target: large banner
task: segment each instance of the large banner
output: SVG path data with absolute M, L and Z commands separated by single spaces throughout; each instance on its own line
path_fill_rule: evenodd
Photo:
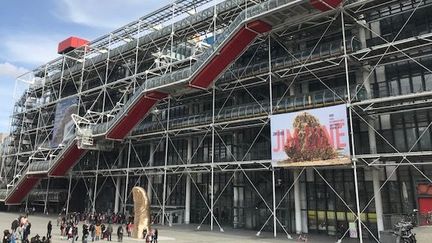
M 78 103 L 78 99 L 75 97 L 71 97 L 61 101 L 57 103 L 54 121 L 53 134 L 50 144 L 52 148 L 56 148 L 59 144 L 63 143 L 63 144 L 70 140 L 74 136 L 75 130 L 74 123 L 71 115 L 77 113 Z
M 271 129 L 272 163 L 273 166 L 317 166 L 346 164 L 350 163 L 350 159 L 349 138 L 347 120 L 347 109 L 345 105 L 338 105 L 329 107 L 314 109 L 298 112 L 275 115 L 271 117 Z

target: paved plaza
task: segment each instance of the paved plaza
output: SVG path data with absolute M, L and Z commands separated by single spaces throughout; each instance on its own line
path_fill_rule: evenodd
M 189 226 L 181 225 L 182 226 L 166 227 L 158 226 L 159 232 L 159 242 L 165 242 L 188 243 L 192 242 L 203 243 L 217 243 L 221 242 L 226 243 L 235 243 L 239 242 L 244 243 L 262 243 L 269 242 L 267 243 L 288 242 L 300 242 L 296 240 L 288 240 L 281 232 L 275 240 L 270 232 L 263 232 L 259 237 L 255 236 L 256 232 L 249 230 L 243 230 L 225 229 L 224 233 L 217 231 L 219 230 L 211 232 L 203 226 L 200 231 L 196 231 L 196 226 L 190 225 Z M 53 224 L 53 243 L 67 242 L 66 240 L 62 240 L 60 236 L 60 231 L 56 224 L 56 216 L 30 215 L 29 219 L 32 224 L 31 233 L 31 237 L 37 234 L 42 236 L 46 234 L 46 226 L 49 220 L 51 220 Z M 421 227 L 420 228 L 416 228 L 418 243 L 430 243 L 432 238 L 432 227 Z M 12 220 L 18 216 L 18 213 L 10 213 L 0 212 L 0 226 L 4 229 L 10 228 Z M 321 235 L 308 235 L 308 242 L 325 243 L 336 242 L 336 239 L 332 237 Z M 125 237 L 123 242 L 128 243 L 145 242 L 142 240 Z M 356 239 L 347 239 L 342 242 L 358 242 Z M 117 242 L 117 236 L 113 233 L 113 242 Z M 79 228 L 80 240 L 82 227 L 80 225 Z M 104 239 L 98 242 L 106 242 Z M 364 241 L 368 243 L 373 241 Z

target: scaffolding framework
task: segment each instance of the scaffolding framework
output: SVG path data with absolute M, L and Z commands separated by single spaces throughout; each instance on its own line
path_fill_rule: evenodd
M 1 177 L 5 179 L 0 195 L 6 204 L 21 204 L 28 201 L 40 203 L 46 213 L 49 203 L 61 203 L 69 212 L 71 196 L 80 188 L 86 189 L 85 208 L 96 211 L 98 199 L 106 199 L 103 190 L 114 188 L 114 212 L 127 212 L 130 208 L 132 186 L 145 186 L 152 202 L 154 223 L 174 225 L 173 215 L 184 210 L 184 223 L 191 223 L 191 208 L 196 207 L 199 212 L 198 229 L 205 225 L 223 232 L 226 219 L 223 212 L 227 200 L 232 200 L 232 226 L 239 227 L 253 224 L 258 236 L 264 231 L 271 231 L 275 238 L 279 232 L 292 239 L 291 234 L 308 231 L 308 218 L 302 205 L 306 200 L 303 186 L 311 178 L 325 185 L 324 193 L 342 205 L 345 221 L 356 222 L 360 243 L 366 236 L 379 242 L 379 232 L 385 229 L 381 192 L 406 170 L 420 182 L 432 184 L 432 149 L 425 144 L 432 122 L 416 127 L 416 137 L 402 148 L 381 129 L 385 117 L 430 111 L 432 88 L 428 89 L 432 66 L 428 61 L 432 52 L 432 32 L 428 26 L 415 26 L 414 20 L 432 8 L 430 0 L 391 1 L 371 0 L 327 1 L 278 0 L 257 1 L 243 0 L 211 1 L 207 0 L 178 0 L 56 59 L 18 78 L 17 85 L 26 89 L 17 99 L 11 120 L 10 137 L 2 158 Z M 330 106 L 345 103 L 348 113 L 351 165 L 336 167 L 307 167 L 288 169 L 273 167 L 269 151 L 269 130 L 271 117 L 276 114 Z M 75 100 L 77 108 L 72 117 L 75 128 L 65 135 L 72 138 L 52 146 L 59 103 Z M 421 73 L 422 90 L 415 90 L 413 80 L 409 86 L 391 86 L 386 70 L 406 62 Z M 353 198 L 348 198 L 328 176 L 336 174 L 333 169 L 351 173 Z M 259 222 L 245 222 L 245 207 L 256 208 L 263 219 Z M 393 18 L 402 19 L 391 33 L 382 34 L 386 21 Z M 370 174 L 374 195 L 363 195 L 366 174 Z M 246 190 L 256 202 L 245 205 Z M 340 239 L 349 238 L 349 228 L 345 230 Z M 361 136 L 366 137 L 368 146 L 363 147 Z M 53 187 L 53 180 L 59 181 L 60 188 Z M 369 219 L 372 209 L 376 219 Z M 328 232 L 330 225 L 322 225 Z

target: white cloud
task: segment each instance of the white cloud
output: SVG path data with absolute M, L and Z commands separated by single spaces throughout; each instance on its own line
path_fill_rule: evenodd
M 76 0 L 72 1 L 68 0 L 61 0 L 56 1 L 57 7 L 54 15 L 63 20 L 87 26 L 109 29 L 115 29 L 157 9 L 158 8 L 171 2 L 171 0 L 149 0 L 145 1 L 141 0 L 124 0 L 120 1 L 116 0 L 107 0 L 103 1 L 97 0 Z
M 25 68 L 16 66 L 8 62 L 4 62 L 6 63 L 0 63 L 0 76 L 5 76 L 13 78 L 15 78 L 29 71 Z
M 58 43 L 62 40 L 63 36 L 48 34 L 50 35 L 32 34 L 27 33 L 25 34 L 16 33 L 5 37 L 0 44 L 2 57 L 4 59 L 13 62 L 17 62 L 29 64 L 33 65 L 37 65 L 45 63 L 53 59 L 58 57 L 57 50 Z

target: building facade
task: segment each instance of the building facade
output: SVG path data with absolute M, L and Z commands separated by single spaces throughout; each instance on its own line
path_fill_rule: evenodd
M 257 1 L 229 0 L 218 3 L 206 0 L 180 0 L 74 50 L 22 77 L 33 81 L 17 102 L 13 113 L 10 146 L 3 152 L 2 173 L 8 180 L 2 192 L 5 204 L 40 205 L 41 210 L 66 207 L 68 211 L 130 211 L 133 204 L 131 190 L 133 186 L 143 186 L 151 198 L 154 223 L 166 224 L 193 224 L 209 226 L 213 230 L 231 227 L 284 234 L 312 232 L 349 237 L 348 231 L 353 223 L 359 237 L 378 240 L 380 230 L 388 229 L 404 215 L 418 208 L 421 223 L 432 204 L 432 166 L 429 159 L 432 155 L 430 99 L 432 95 L 432 60 L 429 55 L 432 35 L 431 0 L 396 1 L 362 0 L 354 1 Z M 271 118 L 278 114 L 312 110 L 342 104 L 346 106 L 347 133 L 350 159 L 349 165 L 310 165 L 282 167 L 272 167 Z

